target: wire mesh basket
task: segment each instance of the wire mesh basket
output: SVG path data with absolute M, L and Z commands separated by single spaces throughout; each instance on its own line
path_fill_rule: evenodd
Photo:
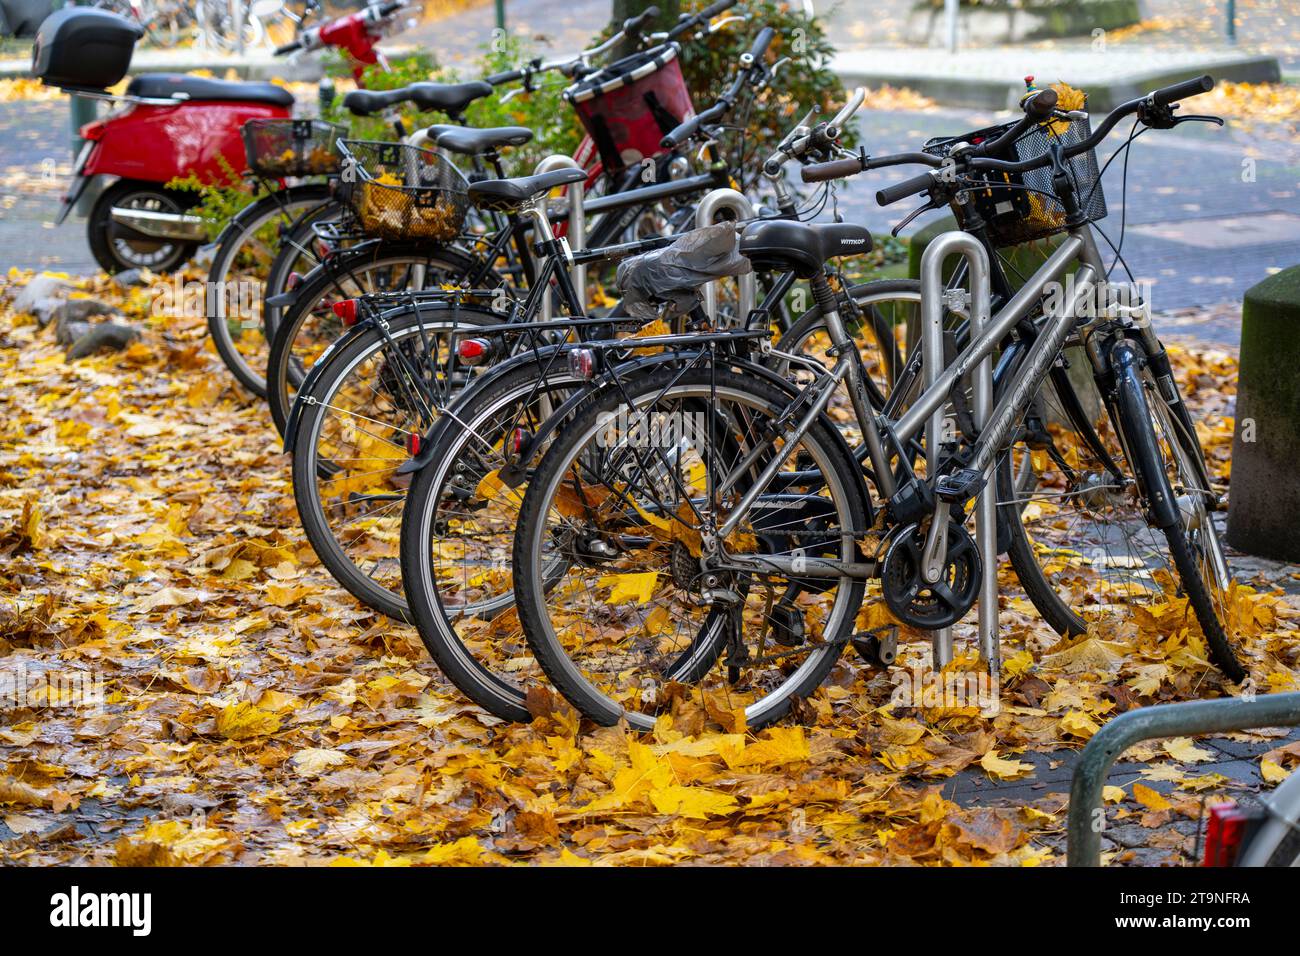
M 966 189 L 967 206 L 958 206 L 960 219 L 962 208 L 972 209 L 984 223 L 990 240 L 997 246 L 1010 246 L 1045 238 L 1067 230 L 1065 209 L 1054 191 L 1051 165 L 1022 174 L 991 171 L 969 173 L 967 178 L 985 181 L 987 187 Z M 1053 144 L 1068 148 L 1091 136 L 1090 122 L 1085 118 L 1080 120 L 1052 119 L 1036 125 L 1012 143 L 1005 153 L 991 158 L 1015 161 L 1033 158 L 1047 153 Z M 1107 211 L 1095 150 L 1089 150 L 1065 162 L 1084 221 L 1092 222 L 1105 218 Z M 959 136 L 933 139 L 925 144 L 924 151 L 946 156 L 958 145 L 964 143 L 976 144 L 996 138 L 1015 124 L 1010 123 L 979 130 Z
M 350 204 L 362 229 L 371 236 L 395 240 L 414 239 L 451 240 L 460 233 L 468 210 L 467 183 L 463 175 L 447 160 L 433 151 L 391 142 L 339 140 L 339 151 L 344 156 L 338 194 Z
M 309 119 L 254 119 L 246 122 L 242 129 L 248 165 L 259 177 L 274 178 L 328 175 L 338 172 L 342 161 L 335 147 L 338 140 L 346 132 L 343 127 L 322 121 Z

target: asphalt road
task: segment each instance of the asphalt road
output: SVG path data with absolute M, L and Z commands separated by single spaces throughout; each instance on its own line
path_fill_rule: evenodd
M 1159 312 L 1239 303 L 1245 290 L 1275 270 L 1300 262 L 1300 152 L 1296 145 L 1231 130 L 1186 125 L 1170 132 L 1150 132 L 1134 144 L 1125 181 L 1122 158 L 1111 164 L 1102 181 L 1111 215 L 1101 226 L 1117 245 L 1123 224 L 1123 254 L 1136 279 L 1151 282 L 1152 303 Z M 86 244 L 84 221 L 70 220 L 56 229 L 52 224 L 69 171 L 66 102 L 0 103 L 0 266 L 59 269 L 77 273 L 95 269 Z M 873 154 L 913 149 L 932 136 L 980 128 L 994 117 L 962 109 L 922 113 L 873 111 L 861 113 L 862 141 Z M 872 198 L 880 186 L 904 175 L 898 171 L 880 171 L 842 183 L 836 193 L 842 216 L 886 232 L 913 207 L 910 203 L 881 210 Z M 1229 307 L 1227 320 L 1192 316 L 1182 333 L 1231 345 L 1240 338 Z M 930 220 L 926 216 L 910 226 L 909 231 Z

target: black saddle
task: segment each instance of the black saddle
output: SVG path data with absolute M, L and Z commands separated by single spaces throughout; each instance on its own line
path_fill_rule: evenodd
M 458 117 L 470 103 L 490 94 L 493 88 L 487 82 L 475 81 L 461 84 L 446 84 L 430 82 L 420 82 L 392 90 L 382 91 L 357 90 L 347 93 L 343 100 L 343 106 L 355 115 L 368 116 L 401 103 L 412 103 L 421 111 L 437 111 Z
M 504 179 L 488 180 L 472 184 L 468 188 L 468 196 L 471 202 L 484 209 L 492 211 L 512 211 L 532 199 L 557 187 L 583 181 L 588 176 L 583 169 L 565 168 L 533 176 Z
M 260 103 L 290 107 L 295 100 L 288 90 L 268 82 L 226 81 L 179 74 L 159 73 L 138 75 L 131 80 L 126 90 L 127 95 L 150 99 L 166 99 L 173 98 L 196 101 L 238 101 Z
M 530 141 L 533 135 L 532 131 L 523 127 L 503 127 L 479 129 L 446 125 L 437 125 L 429 128 L 428 132 L 438 147 L 463 155 L 481 155 L 503 146 L 520 146 Z
M 751 261 L 756 269 L 792 271 L 801 278 L 807 279 L 821 272 L 826 261 L 839 256 L 856 255 L 871 251 L 873 244 L 870 232 L 862 226 L 844 223 L 810 224 L 786 220 L 771 220 L 753 223 L 745 228 L 739 243 L 739 252 Z

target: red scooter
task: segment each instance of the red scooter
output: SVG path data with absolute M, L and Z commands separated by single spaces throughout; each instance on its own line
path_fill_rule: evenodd
M 85 143 L 73 169 L 74 178 L 56 222 L 61 224 L 96 177 L 116 177 L 94 202 L 87 220 L 89 246 L 98 264 L 110 273 L 141 267 L 164 273 L 187 261 L 207 235 L 201 218 L 186 212 L 196 199 L 192 192 L 167 187 L 171 180 L 195 174 L 203 182 L 220 181 L 247 168 L 241 129 L 247 120 L 290 117 L 294 101 L 289 91 L 272 83 L 218 80 L 179 74 L 142 74 L 132 79 L 122 97 L 106 91 L 125 76 L 142 27 L 125 18 L 96 8 L 70 7 L 54 13 L 41 24 L 33 51 L 33 74 L 44 83 L 78 96 L 126 104 L 121 108 L 80 128 Z M 277 49 L 276 54 L 336 47 L 348 52 L 358 79 L 364 67 L 380 61 L 376 43 L 388 33 L 407 0 L 389 0 L 298 33 L 296 40 Z

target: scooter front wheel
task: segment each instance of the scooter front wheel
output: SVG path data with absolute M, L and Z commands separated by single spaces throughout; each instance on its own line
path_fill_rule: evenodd
M 192 194 L 166 188 L 155 183 L 132 180 L 120 180 L 102 193 L 92 209 L 87 225 L 90 250 L 98 263 L 109 275 L 136 268 L 146 268 L 157 274 L 172 271 L 190 259 L 198 245 L 196 241 L 147 235 L 115 220 L 112 213 L 115 208 L 138 212 L 178 215 L 184 213 L 194 202 Z

